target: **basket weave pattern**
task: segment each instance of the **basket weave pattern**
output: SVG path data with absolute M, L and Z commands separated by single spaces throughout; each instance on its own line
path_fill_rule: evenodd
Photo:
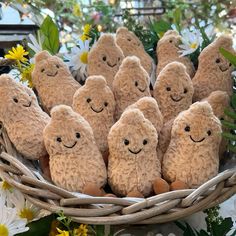
M 197 189 L 188 189 L 169 192 L 143 199 L 125 198 L 99 197 L 94 197 L 75 194 L 58 187 L 47 181 L 39 174 L 39 170 L 30 162 L 23 159 L 21 155 L 17 152 L 11 143 L 4 128 L 2 126 L 0 140 L 1 151 L 0 158 L 0 173 L 3 179 L 11 185 L 22 192 L 28 200 L 37 206 L 52 212 L 56 213 L 62 210 L 65 215 L 72 217 L 73 220 L 80 223 L 91 224 L 116 225 L 117 224 L 150 224 L 170 222 L 190 215 L 194 213 L 214 206 L 219 204 L 232 196 L 236 193 L 236 168 L 222 172 L 212 179 L 205 183 Z

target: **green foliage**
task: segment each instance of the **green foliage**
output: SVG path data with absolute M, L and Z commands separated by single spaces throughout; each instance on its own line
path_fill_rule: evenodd
M 44 41 L 43 39 L 42 45 L 43 49 L 48 51 L 52 54 L 54 55 L 54 54 L 58 53 L 59 49 L 59 33 L 57 25 L 55 24 L 50 16 L 47 16 L 40 27 L 40 33 L 43 37 Z
M 227 59 L 235 66 L 236 66 L 236 55 L 235 55 L 223 48 L 220 48 L 219 50 L 222 55 Z
M 17 236 L 44 236 L 49 235 L 50 230 L 52 221 L 56 218 L 55 217 L 52 213 L 52 215 L 47 216 L 37 221 L 34 221 L 28 224 L 29 229 L 28 231 L 23 233 L 17 234 Z
M 199 232 L 191 227 L 188 223 L 185 222 L 184 224 L 179 222 L 180 221 L 175 222 L 178 227 L 183 231 L 183 236 L 224 236 L 228 235 L 231 236 L 235 236 L 236 234 L 236 229 L 233 233 L 229 234 L 233 226 L 233 222 L 231 218 L 227 218 L 223 219 L 219 214 L 219 206 L 205 210 L 204 212 L 208 215 L 205 219 L 207 224 L 207 231 L 201 229 Z

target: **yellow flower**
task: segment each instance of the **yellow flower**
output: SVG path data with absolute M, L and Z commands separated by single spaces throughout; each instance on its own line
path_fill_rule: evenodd
M 21 81 L 23 82 L 27 82 L 29 87 L 32 88 L 33 86 L 32 82 L 32 78 L 31 74 L 34 68 L 34 64 L 30 64 L 30 65 L 22 69 L 21 74 Z
M 88 235 L 87 232 L 88 232 L 87 225 L 85 225 L 81 224 L 78 229 L 74 229 L 73 235 L 76 236 L 87 236 Z
M 29 60 L 23 56 L 25 56 L 29 54 L 29 52 L 25 51 L 22 45 L 17 45 L 16 49 L 15 47 L 12 47 L 12 50 L 8 51 L 9 54 L 7 54 L 6 53 L 5 58 L 10 59 L 17 60 L 19 63 L 19 61 L 23 63 L 27 62 Z
M 89 34 L 92 27 L 90 24 L 86 24 L 83 29 L 83 35 L 81 36 L 80 37 L 82 41 L 84 41 L 88 39 L 90 39 Z
M 75 16 L 82 17 L 82 12 L 79 4 L 77 2 L 73 7 L 73 13 Z
M 70 236 L 69 231 L 60 230 L 58 227 L 57 230 L 59 234 L 55 235 L 58 236 Z

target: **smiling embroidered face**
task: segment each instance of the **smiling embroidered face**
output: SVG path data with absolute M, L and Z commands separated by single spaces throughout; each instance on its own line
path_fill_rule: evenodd
M 89 144 L 94 142 L 92 130 L 87 121 L 83 117 L 76 113 L 68 106 L 60 105 L 53 108 L 51 112 L 52 119 L 50 123 L 46 127 L 44 131 L 44 137 L 45 145 L 47 150 L 50 155 L 75 153 L 84 149 Z
M 119 153 L 118 157 L 126 159 L 144 158 L 147 153 L 153 153 L 156 149 L 158 136 L 155 128 L 150 121 L 146 119 L 140 110 L 131 108 L 126 110 L 116 124 L 112 127 L 108 137 L 109 149 L 112 154 L 114 152 Z
M 161 72 L 158 77 L 154 86 L 154 91 L 153 95 L 159 105 L 161 111 L 163 115 L 165 122 L 177 116 L 179 112 L 188 108 L 192 104 L 193 88 L 192 82 L 188 74 L 187 74 L 185 66 L 183 64 L 176 62 L 172 62 L 167 65 Z
M 128 106 L 134 103 L 140 99 L 141 98 L 146 96 L 150 96 L 149 83 L 148 84 L 149 78 L 148 74 L 145 70 L 142 66 L 141 67 L 140 61 L 137 57 L 134 56 L 130 57 L 126 57 L 123 61 L 118 72 L 115 77 L 115 78 L 113 82 L 113 89 L 114 95 L 116 99 L 117 105 L 117 119 L 125 109 Z
M 109 87 L 111 88 L 114 77 L 119 68 L 120 65 L 124 57 L 124 56 L 120 48 L 116 44 L 113 36 L 109 34 L 105 34 L 100 37 L 98 41 L 93 47 L 90 51 L 88 55 L 88 73 L 90 76 L 93 75 L 100 75 L 104 76 L 106 80 Z
M 172 127 L 172 139 L 177 138 L 181 140 L 187 145 L 209 145 L 219 139 L 221 131 L 221 125 L 219 119 L 214 115 L 211 107 L 208 102 L 198 102 L 191 105 L 189 109 L 179 114 L 177 118 L 176 118 Z

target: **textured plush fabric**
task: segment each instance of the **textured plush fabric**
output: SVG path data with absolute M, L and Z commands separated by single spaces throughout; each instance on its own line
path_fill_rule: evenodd
M 132 192 L 137 192 L 144 196 L 148 196 L 153 190 L 153 183 L 155 179 L 160 177 L 161 168 L 160 161 L 157 156 L 156 148 L 158 141 L 158 136 L 155 128 L 150 121 L 146 119 L 140 110 L 136 109 L 127 109 L 122 115 L 120 119 L 112 127 L 109 133 L 108 137 L 109 151 L 110 153 L 108 167 L 108 181 L 114 193 L 121 196 L 129 195 Z
M 157 68 L 156 75 L 158 76 L 162 69 L 168 64 L 172 62 L 177 61 L 182 63 L 186 66 L 187 72 L 190 76 L 191 78 L 194 76 L 195 70 L 193 65 L 191 61 L 188 57 L 180 57 L 180 53 L 179 52 L 180 48 L 178 47 L 181 43 L 181 37 L 177 32 L 173 30 L 168 30 L 158 42 L 156 50 L 158 65 L 157 63 Z
M 236 54 L 232 47 L 232 38 L 228 36 L 223 35 L 218 38 L 212 43 L 205 48 L 203 50 L 198 58 L 199 62 L 198 69 L 193 79 L 194 93 L 193 100 L 198 101 L 209 96 L 211 92 L 218 90 L 225 91 L 227 92 L 229 96 L 232 94 L 233 86 L 233 80 L 231 79 L 231 75 L 233 67 L 229 61 L 219 52 L 219 48 L 223 48 L 227 50 L 236 55 Z
M 4 74 L 0 76 L 0 94 L 1 98 L 0 103 L 0 120 L 3 124 L 5 128 L 11 141 L 19 152 L 24 155 L 25 158 L 36 160 L 43 156 L 47 155 L 47 153 L 43 141 L 43 130 L 46 125 L 50 119 L 48 115 L 39 107 L 36 96 L 32 90 L 28 88 L 17 82 L 8 75 Z
M 221 91 L 214 91 L 206 98 L 202 101 L 208 101 L 211 106 L 215 115 L 216 116 L 221 120 L 228 120 L 232 122 L 228 116 L 224 114 L 225 109 L 231 109 L 230 106 L 230 98 L 227 92 Z M 221 142 L 220 149 L 220 158 L 223 158 L 223 155 L 226 150 L 227 150 L 228 140 L 227 141 L 224 137 Z M 229 133 L 229 129 L 228 129 L 223 126 L 223 128 L 222 126 L 223 131 L 228 131 Z
M 60 58 L 56 56 L 51 56 L 47 51 L 43 51 L 38 53 L 35 57 L 35 67 L 32 73 L 32 79 L 33 85 L 37 91 L 42 104 L 45 110 L 48 112 L 56 105 L 64 104 L 72 107 L 73 96 L 75 92 L 80 86 L 78 82 L 74 80 L 68 68 L 64 62 Z
M 104 76 L 106 80 L 109 87 L 112 88 L 112 84 L 114 77 L 115 76 L 124 57 L 122 50 L 121 50 L 115 42 L 114 36 L 110 34 L 103 34 L 99 39 L 96 44 L 94 44 L 88 55 L 88 66 L 87 68 L 89 76 L 94 75 L 100 75 Z
M 84 117 L 88 121 L 91 126 L 93 130 L 96 142 L 99 148 L 103 155 L 103 156 L 107 154 L 108 150 L 107 136 L 109 131 L 111 127 L 114 123 L 115 103 L 114 95 L 111 90 L 107 85 L 106 81 L 103 76 L 92 76 L 88 77 L 84 86 L 83 86 L 75 93 L 73 101 L 73 109 Z
M 125 108 L 139 100 L 141 98 L 147 96 L 151 96 L 150 94 L 149 85 L 148 80 L 149 82 L 149 76 L 145 69 L 141 66 L 140 61 L 135 55 L 130 57 L 126 57 L 123 61 L 118 72 L 115 77 L 113 84 L 113 90 L 116 102 L 116 118 L 118 119 L 122 113 L 125 109 Z
M 129 31 L 128 30 L 128 29 L 124 27 L 121 27 L 117 29 L 116 34 L 116 41 L 117 45 L 121 48 L 125 57 L 130 56 L 137 56 L 140 60 L 141 64 L 145 70 L 146 70 L 149 75 L 150 76 L 152 72 L 152 65 L 153 61 L 149 54 L 146 52 L 142 43 L 139 39 L 133 32 Z
M 49 166 L 50 166 L 51 175 L 53 182 L 57 185 L 70 191 L 77 191 L 84 192 L 84 189 L 90 185 L 97 186 L 98 189 L 104 186 L 106 182 L 107 176 L 105 164 L 97 146 L 94 138 L 92 129 L 87 121 L 81 116 L 72 110 L 69 106 L 63 105 L 58 105 L 51 110 L 51 122 L 45 127 L 43 135 L 46 148 L 50 156 Z
M 159 106 L 161 112 L 163 116 L 164 122 L 165 123 L 174 118 L 182 111 L 188 109 L 191 104 L 192 104 L 193 88 L 192 82 L 189 76 L 186 71 L 186 67 L 182 63 L 176 62 L 172 62 L 165 66 L 157 78 L 154 87 L 153 95 L 157 102 Z
M 221 140 L 221 124 L 219 119 L 214 115 L 211 107 L 208 102 L 196 102 L 187 110 L 180 113 L 174 121 L 171 133 L 171 141 L 163 160 L 162 172 L 165 179 L 170 182 L 181 181 L 185 183 L 190 187 L 193 188 L 197 187 L 217 175 L 219 166 L 219 148 Z

